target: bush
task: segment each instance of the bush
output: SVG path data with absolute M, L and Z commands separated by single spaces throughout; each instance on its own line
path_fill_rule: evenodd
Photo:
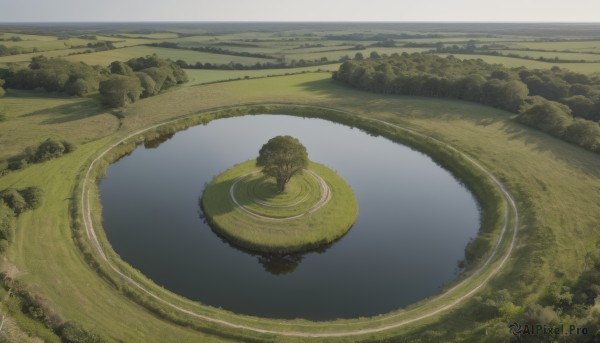
M 8 188 L 0 192 L 0 199 L 17 215 L 23 212 L 28 208 L 28 204 L 20 193 L 16 189 L 12 188 Z
M 23 169 L 28 165 L 28 161 L 27 158 L 19 158 L 21 159 L 16 159 L 9 161 L 8 165 L 8 169 L 11 170 L 18 170 Z
M 35 151 L 33 156 L 32 161 L 38 163 L 62 156 L 65 151 L 65 147 L 63 143 L 55 139 L 49 138 L 41 144 L 38 147 Z
M 570 109 L 565 105 L 553 101 L 541 100 L 539 103 L 532 106 L 523 112 L 517 117 L 517 121 L 540 130 L 551 134 L 557 137 L 562 137 L 564 134 L 567 127 L 571 122 L 572 118 L 570 114 Z
M 15 214 L 13 210 L 7 205 L 2 201 L 0 201 L 0 239 L 8 241 L 12 240 L 14 233 L 14 226 Z
M 63 342 L 68 343 L 100 343 L 106 341 L 99 336 L 99 335 L 92 333 L 87 330 L 80 324 L 76 322 L 72 321 L 67 321 L 58 327 L 57 334 L 61 337 Z
M 575 119 L 572 124 L 568 126 L 565 132 L 565 140 L 585 148 L 592 151 L 600 151 L 600 125 L 597 123 L 592 121 L 580 119 Z
M 100 82 L 99 90 L 101 95 L 101 99 L 103 103 L 111 107 L 123 107 L 138 100 L 143 91 L 140 80 L 134 76 L 126 76 L 114 74 L 107 80 Z
M 41 188 L 37 187 L 29 187 L 19 191 L 19 192 L 23 197 L 27 204 L 28 209 L 35 209 L 39 207 L 42 201 L 44 194 L 43 190 Z
M 71 152 L 75 150 L 75 145 L 67 141 L 61 141 L 50 138 L 43 142 L 38 147 L 26 147 L 24 154 L 21 155 L 8 161 L 8 170 L 19 170 L 24 168 L 31 163 L 39 163 L 62 156 L 63 154 Z

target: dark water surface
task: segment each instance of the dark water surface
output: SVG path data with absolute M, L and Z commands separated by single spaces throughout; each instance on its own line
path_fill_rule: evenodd
M 437 165 L 426 155 L 380 137 L 373 137 L 359 130 L 319 119 L 308 119 L 279 115 L 256 115 L 218 120 L 177 133 L 174 137 L 154 149 L 138 148 L 130 155 L 111 165 L 100 185 L 104 225 L 109 241 L 122 258 L 156 282 L 174 292 L 206 304 L 245 314 L 269 317 L 294 318 L 299 317 L 317 320 L 374 315 L 390 311 L 435 294 L 441 286 L 455 278 L 457 261 L 463 258 L 466 243 L 477 234 L 480 219 L 477 204 L 472 194 L 448 172 Z M 204 185 L 221 172 L 240 162 L 256 157 L 261 146 L 274 136 L 285 134 L 297 137 L 307 148 L 310 159 L 337 171 L 353 188 L 359 204 L 359 218 L 349 233 L 324 251 L 278 259 L 249 254 L 232 247 L 221 239 L 203 222 L 198 204 Z

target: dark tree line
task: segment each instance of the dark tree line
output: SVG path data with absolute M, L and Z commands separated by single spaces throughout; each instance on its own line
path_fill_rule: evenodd
M 14 46 L 10 47 L 8 47 L 2 44 L 0 44 L 0 56 L 5 56 L 21 54 L 31 52 L 31 50 L 29 50 L 19 47 Z
M 25 168 L 28 164 L 41 163 L 59 157 L 74 150 L 75 146 L 71 143 L 67 141 L 60 141 L 56 139 L 50 138 L 35 147 L 30 147 L 26 148 L 24 153 L 16 157 L 9 160 L 8 169 L 13 170 L 17 170 Z
M 6 81 L 5 87 L 10 88 L 32 90 L 37 88 L 41 88 L 49 92 L 63 92 L 69 95 L 73 95 L 82 96 L 98 90 L 98 85 L 100 80 L 108 75 L 104 68 L 97 66 L 91 66 L 81 62 L 71 62 L 60 59 L 50 59 L 43 56 L 32 57 L 31 63 L 25 68 L 18 66 L 11 66 L 0 70 L 0 77 Z
M 360 89 L 379 93 L 453 98 L 477 102 L 519 114 L 516 120 L 593 151 L 600 151 L 600 127 L 597 122 L 600 118 L 600 79 L 554 67 L 549 70 L 530 70 L 523 68 L 508 69 L 500 65 L 492 65 L 480 60 L 460 60 L 451 56 L 443 58 L 432 54 L 411 54 L 406 54 L 393 58 L 345 61 L 334 74 L 333 78 Z
M 100 82 L 99 89 L 103 103 L 112 107 L 121 107 L 138 100 L 142 98 L 153 96 L 164 90 L 188 81 L 187 73 L 176 63 L 170 60 L 166 60 L 159 58 L 155 55 L 145 57 L 135 58 L 125 62 L 115 61 L 109 66 L 110 76 L 105 80 Z
M 8 88 L 31 90 L 36 89 L 43 89 L 49 92 L 58 92 L 70 95 L 83 96 L 99 91 L 103 102 L 109 106 L 114 107 L 124 106 L 141 98 L 152 96 L 175 85 L 189 81 L 187 75 L 179 65 L 170 60 L 165 60 L 153 55 L 145 57 L 135 58 L 125 62 L 114 61 L 108 68 L 88 65 L 82 62 L 71 62 L 58 58 L 50 59 L 43 56 L 34 57 L 28 67 L 12 66 L 0 70 L 0 96 L 4 94 L 3 83 Z
M 261 53 L 255 53 L 243 51 L 235 51 L 213 46 L 186 47 L 181 46 L 177 43 L 171 42 L 163 42 L 159 43 L 155 43 L 147 44 L 148 46 L 187 50 L 194 51 L 207 52 L 217 54 L 237 56 L 244 57 L 250 57 L 270 59 L 275 59 L 276 57 L 267 54 Z

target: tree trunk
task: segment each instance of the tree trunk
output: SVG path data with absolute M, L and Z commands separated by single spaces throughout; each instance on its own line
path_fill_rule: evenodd
M 277 180 L 278 191 L 279 193 L 283 193 L 285 191 L 285 187 L 286 183 L 285 180 Z

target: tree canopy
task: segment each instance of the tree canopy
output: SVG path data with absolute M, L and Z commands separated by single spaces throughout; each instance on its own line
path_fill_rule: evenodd
M 487 63 L 480 59 L 462 60 L 452 56 L 442 57 L 431 54 L 405 54 L 388 58 L 373 56 L 369 59 L 344 61 L 332 77 L 359 89 L 380 93 L 453 98 L 477 102 L 519 114 L 517 121 L 593 151 L 600 152 L 600 127 L 596 121 L 600 120 L 600 77 L 596 75 L 589 76 L 556 67 L 545 69 L 508 68 L 501 65 Z M 583 118 L 575 121 L 573 117 Z
M 256 161 L 257 166 L 262 167 L 262 171 L 265 175 L 273 177 L 276 179 L 278 190 L 281 193 L 285 191 L 285 186 L 293 176 L 299 173 L 308 166 L 308 154 L 305 147 L 301 144 L 299 140 L 290 136 L 277 136 L 270 139 L 267 143 L 263 145 L 259 152 L 259 155 Z

